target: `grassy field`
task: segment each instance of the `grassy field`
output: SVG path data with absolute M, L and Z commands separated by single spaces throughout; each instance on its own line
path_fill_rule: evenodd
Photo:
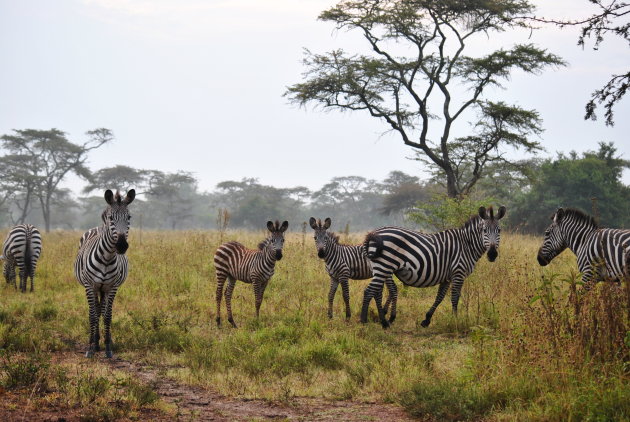
M 333 320 L 326 318 L 328 281 L 323 262 L 317 258 L 311 234 L 288 233 L 284 253 L 264 297 L 260 319 L 255 319 L 252 286 L 238 282 L 232 304 L 238 329 L 215 326 L 215 280 L 212 256 L 221 239 L 218 232 L 141 232 L 132 229 L 128 254 L 131 264 L 130 275 L 115 299 L 113 322 L 114 353 L 128 360 L 154 365 L 179 382 L 207 388 L 230 397 L 263 399 L 288 405 L 299 396 L 401 405 L 411 416 L 427 420 L 630 420 L 629 312 L 630 296 L 626 288 L 602 282 L 587 295 L 574 293 L 578 277 L 574 256 L 567 251 L 546 268 L 539 267 L 534 257 L 542 239 L 515 234 L 504 234 L 497 261 L 490 264 L 484 256 L 464 286 L 458 319 L 452 317 L 448 297 L 434 315 L 430 328 L 419 326 L 435 297 L 436 288 L 420 289 L 399 287 L 398 319 L 388 331 L 379 326 L 372 303 L 372 322 L 364 325 L 358 322 L 362 293 L 368 281 L 351 281 L 352 319 L 345 321 L 340 290 L 336 299 Z M 81 232 L 56 232 L 44 235 L 44 251 L 37 270 L 35 293 L 22 294 L 2 282 L 0 286 L 0 397 L 23 397 L 22 405 L 49 409 L 90 409 L 78 417 L 88 420 L 141 419 L 148 414 L 175 415 L 178 410 L 164 403 L 150 385 L 108 366 L 101 352 L 96 359 L 59 360 L 66 353 L 86 348 L 88 336 L 87 304 L 83 289 L 73 277 L 72 266 Z M 266 234 L 228 231 L 223 240 L 237 240 L 253 248 Z M 360 243 L 363 235 L 350 235 L 341 242 Z

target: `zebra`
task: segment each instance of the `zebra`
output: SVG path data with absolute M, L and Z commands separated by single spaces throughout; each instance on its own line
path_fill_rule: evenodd
M 21 292 L 26 292 L 28 277 L 31 281 L 30 291 L 34 292 L 34 281 L 37 262 L 41 254 L 42 246 L 42 241 L 40 232 L 35 226 L 28 224 L 20 224 L 12 228 L 8 234 L 3 246 L 3 255 L 1 258 L 5 259 L 3 271 L 6 282 L 13 285 L 17 290 L 16 279 L 16 265 L 19 270 L 20 284 L 20 288 Z
M 347 319 L 351 318 L 351 313 L 349 301 L 349 290 L 348 279 L 361 280 L 372 278 L 372 264 L 365 253 L 362 245 L 347 245 L 339 244 L 339 237 L 334 233 L 328 231 L 332 222 L 330 218 L 325 218 L 323 225 L 321 220 L 310 217 L 309 222 L 310 226 L 314 231 L 314 236 L 318 257 L 324 259 L 327 273 L 330 277 L 330 288 L 328 296 L 328 316 L 331 320 L 333 316 L 333 301 L 339 284 L 341 284 Z M 390 294 L 385 305 L 385 314 L 391 302 L 390 322 L 394 321 L 396 317 L 397 288 L 391 277 L 385 280 Z
M 629 269 L 630 264 L 624 261 L 629 258 L 623 244 L 630 244 L 630 230 L 604 228 L 600 228 L 595 219 L 580 210 L 569 208 L 560 208 L 551 216 L 552 222 L 544 232 L 544 239 L 537 255 L 538 264 L 545 266 L 568 247 L 577 257 L 578 268 L 582 274 L 582 281 L 587 290 L 589 287 L 589 282 L 602 279 L 608 279 L 619 280 Z
M 235 241 L 225 243 L 219 246 L 214 256 L 214 261 L 217 281 L 216 300 L 217 309 L 216 316 L 216 322 L 219 327 L 221 323 L 220 308 L 224 285 L 227 278 L 228 285 L 225 291 L 225 297 L 228 319 L 231 325 L 236 328 L 231 309 L 231 298 L 237 280 L 253 284 L 255 299 L 256 315 L 258 319 L 264 292 L 270 279 L 274 273 L 275 263 L 282 258 L 282 250 L 284 243 L 284 233 L 288 227 L 288 221 L 284 221 L 281 226 L 278 220 L 267 222 L 267 228 L 271 234 L 258 245 L 258 250 L 252 250 Z
M 124 198 L 118 192 L 114 195 L 112 191 L 108 189 L 103 197 L 108 205 L 101 215 L 103 223 L 100 227 L 93 228 L 84 233 L 80 240 L 78 253 L 74 265 L 74 272 L 78 281 L 85 288 L 89 309 L 89 318 L 90 328 L 89 347 L 86 353 L 86 357 L 92 357 L 94 353 L 100 350 L 99 321 L 101 314 L 103 318 L 105 340 L 105 356 L 109 358 L 113 357 L 111 333 L 111 324 L 113 303 L 117 290 L 127 277 L 128 273 L 128 259 L 125 253 L 129 246 L 127 242 L 131 218 L 128 208 L 135 198 L 135 189 L 129 190 Z
M 500 230 L 499 221 L 506 214 L 506 208 L 501 205 L 495 217 L 493 208 L 480 207 L 477 215 L 471 217 L 461 228 L 447 230 L 433 234 L 426 234 L 399 227 L 384 227 L 369 233 L 366 237 L 363 246 L 372 263 L 374 277 L 365 290 L 360 321 L 366 324 L 369 304 L 374 297 L 378 310 L 380 322 L 384 328 L 388 327 L 381 304 L 383 283 L 394 274 L 406 285 L 416 287 L 428 287 L 440 284 L 434 303 L 421 323 L 422 327 L 428 326 L 436 309 L 442 301 L 450 284 L 452 309 L 456 316 L 461 289 L 465 278 L 472 273 L 477 262 L 486 251 L 490 263 L 497 259 L 500 240 Z

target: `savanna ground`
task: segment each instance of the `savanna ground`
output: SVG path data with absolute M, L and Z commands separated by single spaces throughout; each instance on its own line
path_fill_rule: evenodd
M 397 420 L 630 420 L 630 367 L 628 363 L 630 294 L 624 285 L 601 283 L 588 294 L 581 294 L 574 256 L 567 251 L 546 268 L 539 267 L 534 257 L 542 239 L 515 234 L 504 234 L 496 263 L 489 263 L 484 256 L 465 284 L 458 319 L 452 316 L 448 297 L 438 309 L 429 328 L 421 328 L 420 323 L 435 297 L 436 288 L 420 289 L 400 287 L 398 318 L 389 330 L 382 329 L 371 306 L 371 322 L 362 326 L 358 321 L 362 293 L 368 281 L 351 281 L 352 319 L 345 321 L 340 290 L 336 296 L 333 320 L 326 317 L 329 282 L 322 261 L 317 258 L 311 233 L 288 233 L 283 256 L 265 293 L 260 319 L 255 319 L 252 287 L 238 282 L 232 306 L 239 329 L 215 326 L 215 281 L 212 255 L 221 240 L 238 240 L 252 248 L 266 235 L 262 232 L 141 232 L 132 228 L 129 253 L 131 273 L 115 299 L 113 321 L 114 359 L 82 357 L 88 340 L 87 304 L 83 289 L 74 278 L 72 268 L 80 232 L 56 232 L 44 235 L 44 251 L 38 266 L 35 293 L 22 294 L 2 282 L 0 289 L 0 420 Z M 342 243 L 359 243 L 363 235 L 342 236 Z

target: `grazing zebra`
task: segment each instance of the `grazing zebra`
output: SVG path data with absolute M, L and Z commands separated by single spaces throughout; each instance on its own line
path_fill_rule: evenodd
M 365 290 L 361 318 L 361 322 L 366 323 L 370 300 L 374 298 L 378 309 L 380 321 L 384 328 L 388 327 L 381 304 L 383 285 L 386 280 L 394 274 L 406 285 L 417 287 L 428 287 L 440 284 L 434 304 L 427 313 L 421 324 L 424 328 L 429 325 L 434 312 L 443 299 L 450 284 L 452 309 L 455 314 L 464 280 L 474 269 L 476 263 L 486 251 L 490 262 L 497 258 L 500 236 L 499 220 L 505 215 L 506 208 L 502 205 L 495 216 L 492 208 L 479 207 L 479 216 L 474 216 L 459 229 L 452 229 L 432 234 L 426 234 L 398 227 L 386 227 L 375 230 L 367 235 L 364 244 L 367 255 L 371 259 L 374 278 Z
M 41 236 L 38 230 L 35 226 L 28 224 L 21 224 L 12 228 L 8 234 L 3 246 L 3 257 L 5 261 L 3 272 L 7 283 L 12 283 L 16 289 L 16 265 L 19 270 L 20 284 L 20 291 L 25 292 L 28 279 L 30 276 L 31 282 L 30 292 L 34 292 L 34 279 L 37 262 L 41 253 L 42 245 Z
M 309 223 L 314 232 L 314 236 L 318 257 L 324 259 L 326 266 L 326 270 L 330 277 L 330 290 L 328 296 L 328 317 L 333 318 L 333 301 L 339 284 L 341 283 L 343 297 L 345 304 L 346 318 L 351 318 L 349 299 L 349 290 L 348 279 L 361 280 L 372 278 L 372 266 L 363 249 L 363 245 L 340 245 L 337 234 L 327 231 L 331 224 L 331 219 L 327 218 L 323 221 L 310 217 Z M 396 319 L 396 308 L 397 288 L 391 277 L 386 280 L 389 294 L 385 307 L 385 314 L 391 302 L 392 307 L 390 317 L 390 322 Z
M 284 243 L 284 233 L 288 227 L 288 221 L 282 223 L 267 221 L 267 227 L 271 234 L 258 245 L 258 250 L 250 250 L 238 242 L 228 242 L 220 245 L 214 256 L 214 260 L 217 283 L 216 297 L 217 309 L 216 319 L 217 325 L 221 325 L 220 307 L 223 294 L 224 282 L 228 279 L 228 285 L 225 291 L 225 298 L 228 316 L 228 320 L 235 329 L 237 327 L 232 316 L 231 303 L 232 294 L 237 280 L 252 284 L 254 289 L 256 312 L 258 318 L 263 296 L 269 280 L 273 275 L 276 261 L 282 259 L 282 250 Z
M 78 253 L 74 266 L 74 272 L 77 279 L 85 288 L 89 309 L 90 332 L 89 347 L 86 353 L 86 357 L 92 357 L 96 351 L 100 351 L 99 342 L 99 319 L 102 314 L 103 318 L 105 341 L 105 354 L 108 359 L 112 357 L 111 323 L 113 302 L 117 291 L 128 275 L 128 259 L 125 255 L 129 245 L 127 241 L 131 217 L 128 210 L 128 206 L 135 199 L 135 190 L 131 188 L 123 199 L 118 191 L 115 196 L 110 189 L 106 191 L 104 197 L 108 205 L 101 216 L 103 223 L 100 227 L 93 228 L 84 233 L 80 240 Z
M 594 218 L 576 209 L 566 209 L 560 208 L 552 215 L 552 222 L 545 231 L 543 243 L 538 251 L 537 260 L 541 266 L 545 266 L 568 247 L 577 257 L 578 268 L 582 274 L 582 280 L 585 284 L 592 280 L 607 278 L 619 280 L 624 274 L 626 253 L 623 245 L 630 242 L 630 230 L 599 228 Z

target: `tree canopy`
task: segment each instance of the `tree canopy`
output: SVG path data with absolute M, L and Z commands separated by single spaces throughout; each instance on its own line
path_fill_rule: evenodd
M 360 31 L 371 50 L 371 54 L 349 54 L 340 49 L 322 54 L 305 51 L 305 81 L 289 86 L 285 94 L 291 102 L 301 105 L 314 104 L 325 108 L 365 112 L 385 122 L 387 126 L 441 173 L 449 196 L 454 197 L 467 194 L 482 176 L 487 164 L 507 160 L 501 148 L 508 147 L 534 153 L 542 148 L 538 142 L 529 138 L 540 133 L 541 119 L 537 112 L 483 98 L 484 91 L 490 87 L 500 87 L 515 70 L 536 74 L 547 67 L 564 65 L 561 58 L 531 44 L 520 44 L 492 51 L 480 56 L 470 56 L 465 54 L 473 39 L 527 25 L 517 17 L 533 12 L 533 6 L 526 0 L 511 0 L 346 0 L 320 14 L 320 20 L 331 22 L 339 29 Z M 466 112 L 475 110 L 479 114 L 473 135 L 456 137 L 455 122 L 462 119 Z

